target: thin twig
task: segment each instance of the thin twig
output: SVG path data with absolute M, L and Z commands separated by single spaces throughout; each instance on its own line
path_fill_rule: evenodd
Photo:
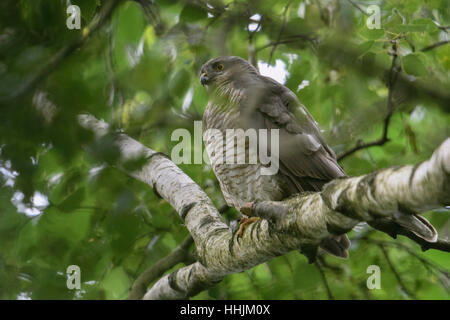
M 325 273 L 322 268 L 319 262 L 317 261 L 316 260 L 315 264 L 321 275 L 322 279 L 323 282 L 327 292 L 328 298 L 329 300 L 333 300 L 335 299 L 332 293 L 327 280 Z
M 349 0 L 347 1 L 351 4 L 361 12 L 365 15 L 368 16 L 370 15 L 366 12 L 366 11 L 361 8 L 359 4 L 355 3 L 353 0 Z
M 443 40 L 445 41 L 440 41 L 438 42 L 421 49 L 420 51 L 425 52 L 436 48 L 444 45 L 450 43 L 450 40 Z
M 129 300 L 134 300 L 141 299 L 144 295 L 149 284 L 158 278 L 168 270 L 177 264 L 183 262 L 186 264 L 190 264 L 194 262 L 195 258 L 188 250 L 193 242 L 193 238 L 189 235 L 184 239 L 182 243 L 169 254 L 155 263 L 143 272 L 140 275 L 135 281 L 131 289 L 127 298 Z M 226 204 L 219 208 L 219 212 L 222 214 L 229 210 L 229 206 Z
M 123 105 L 124 101 L 123 92 L 122 93 L 120 82 L 117 76 L 115 62 L 114 58 L 114 54 L 116 39 L 115 39 L 117 27 L 117 16 L 116 19 L 111 19 L 109 28 L 108 33 L 108 45 L 106 59 L 106 67 L 108 71 L 109 84 L 110 88 L 109 97 L 109 103 L 113 111 L 113 117 L 114 125 L 118 126 L 119 129 L 123 129 L 122 117 L 123 113 Z M 116 99 L 117 101 L 117 109 L 114 109 Z
M 250 31 L 248 25 L 247 26 L 247 30 L 249 34 L 248 39 L 248 59 L 251 64 L 256 68 L 258 69 L 257 60 L 257 55 L 256 57 L 257 52 L 255 49 L 253 42 L 253 38 L 256 33 L 260 29 L 262 20 L 262 15 L 258 22 L 257 26 L 254 31 Z
M 379 245 L 380 248 L 389 266 L 397 280 L 400 286 L 407 296 L 408 295 L 410 298 L 417 299 L 415 295 L 407 288 L 403 281 L 403 280 L 390 259 L 388 253 L 386 249 L 383 245 Z
M 283 32 L 286 25 L 287 16 L 287 12 L 291 3 L 291 0 L 289 0 L 285 6 L 283 10 L 283 17 L 282 24 L 280 28 L 280 30 L 278 34 L 277 39 L 274 46 L 272 48 L 269 57 L 268 63 L 270 64 L 272 60 L 273 55 L 281 39 L 282 35 Z
M 141 274 L 135 281 L 133 285 L 127 298 L 129 300 L 133 300 L 142 299 L 146 291 L 149 284 L 155 280 L 159 278 L 168 270 L 173 267 L 177 264 L 183 262 L 187 259 L 191 260 L 188 250 L 193 243 L 193 239 L 190 235 L 185 238 L 181 244 L 177 247 L 169 254 L 155 263 L 143 272 Z
M 415 250 L 408 246 L 400 242 L 396 241 L 390 241 L 378 240 L 372 239 L 368 237 L 363 237 L 364 241 L 375 244 L 380 245 L 395 247 L 404 250 L 414 257 L 420 261 L 429 272 L 434 273 L 438 276 L 439 280 L 444 288 L 448 291 L 449 290 L 450 274 L 447 270 L 443 269 L 438 265 L 428 260 L 422 256 L 418 254 Z M 445 281 L 441 280 L 441 274 L 445 279 Z
M 270 42 L 266 44 L 256 48 L 255 51 L 258 52 L 267 48 L 280 45 L 281 44 L 286 44 L 298 42 L 299 40 L 303 40 L 308 41 L 312 43 L 317 38 L 313 37 L 307 35 L 300 34 L 287 37 L 276 42 Z
M 155 1 L 145 0 L 134 0 L 140 4 L 144 12 L 145 16 L 147 20 L 153 27 L 157 36 L 161 36 L 165 31 L 165 25 L 164 25 L 160 16 L 159 9 Z
M 387 111 L 384 119 L 382 136 L 378 139 L 367 143 L 363 143 L 359 140 L 354 147 L 348 150 L 337 156 L 337 160 L 340 161 L 359 150 L 369 148 L 373 146 L 381 146 L 390 140 L 388 137 L 388 131 L 391 118 L 393 114 L 394 107 L 392 99 L 394 87 L 398 77 L 398 71 L 396 71 L 397 49 L 396 42 L 393 42 L 392 49 L 393 49 L 392 60 L 391 66 L 388 75 L 388 84 Z
M 15 91 L 4 99 L 6 101 L 15 99 L 20 97 L 32 90 L 41 83 L 64 61 L 86 42 L 88 38 L 89 38 L 100 29 L 109 18 L 116 7 L 122 0 L 111 0 L 106 2 L 97 15 L 93 19 L 88 27 L 84 28 L 82 33 L 77 39 L 61 49 L 55 54 L 43 65 L 39 71 L 29 78 Z
M 317 261 L 319 261 L 322 267 L 326 268 L 332 271 L 337 274 L 342 274 L 344 270 L 340 265 L 333 265 L 326 261 L 323 255 L 318 254 L 317 257 Z

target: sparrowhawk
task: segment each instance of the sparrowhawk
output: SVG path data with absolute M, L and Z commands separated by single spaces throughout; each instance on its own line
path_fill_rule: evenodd
M 270 78 L 261 75 L 256 68 L 242 58 L 234 56 L 227 56 L 210 60 L 202 66 L 200 74 L 200 83 L 206 87 L 210 97 L 203 118 L 203 138 L 213 171 L 218 179 L 227 204 L 241 210 L 242 206 L 248 202 L 268 200 L 278 201 L 297 193 L 308 191 L 320 191 L 325 183 L 346 175 L 337 162 L 334 152 L 326 143 L 316 122 L 308 111 L 299 101 L 294 93 L 283 85 Z M 277 157 L 279 169 L 275 174 L 269 175 L 261 174 L 261 169 L 269 165 L 260 161 L 259 151 L 256 163 L 230 163 L 226 153 L 228 149 L 238 146 L 234 137 L 226 134 L 229 129 L 268 129 L 278 129 L 279 143 Z M 344 233 L 326 239 L 319 245 L 328 252 L 341 257 L 347 257 L 350 242 Z M 249 141 L 246 141 L 244 150 L 236 150 L 235 157 L 244 151 L 246 160 L 250 159 Z M 266 146 L 273 151 L 275 147 L 269 143 Z M 262 148 L 259 139 L 257 148 Z

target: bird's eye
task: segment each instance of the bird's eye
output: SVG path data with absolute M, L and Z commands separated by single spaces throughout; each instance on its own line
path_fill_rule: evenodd
M 219 72 L 224 70 L 224 65 L 220 63 L 221 64 L 217 64 L 215 67 L 216 71 L 217 71 Z

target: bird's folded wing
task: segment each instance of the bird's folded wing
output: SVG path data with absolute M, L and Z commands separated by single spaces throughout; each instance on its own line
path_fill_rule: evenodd
M 268 79 L 266 86 L 259 92 L 253 95 L 255 107 L 263 119 L 252 119 L 248 121 L 259 121 L 258 128 L 279 129 L 279 153 L 280 169 L 282 173 L 290 177 L 297 186 L 302 188 L 297 191 L 311 191 L 320 190 L 323 184 L 338 177 L 345 176 L 344 172 L 337 162 L 334 153 L 325 142 L 319 128 L 313 118 L 297 99 L 294 93 L 285 87 Z M 293 112 L 295 108 L 299 111 L 296 117 Z

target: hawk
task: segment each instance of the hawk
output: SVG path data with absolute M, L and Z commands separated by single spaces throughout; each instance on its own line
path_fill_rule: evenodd
M 203 117 L 203 138 L 206 150 L 210 159 L 212 168 L 220 184 L 221 190 L 228 205 L 236 207 L 240 211 L 246 203 L 266 200 L 279 201 L 298 193 L 310 191 L 320 191 L 325 183 L 346 175 L 337 162 L 335 154 L 326 143 L 316 122 L 308 111 L 300 102 L 291 90 L 272 79 L 261 75 L 256 68 L 242 58 L 234 56 L 225 56 L 210 60 L 202 66 L 200 74 L 200 83 L 207 88 L 209 99 Z M 278 171 L 274 174 L 261 174 L 262 168 L 267 168 L 268 164 L 263 162 L 258 153 L 257 161 L 253 163 L 229 163 L 226 151 L 237 146 L 235 137 L 226 133 L 231 129 L 265 129 L 269 130 L 278 129 L 279 144 L 278 149 Z M 320 247 L 332 254 L 344 258 L 348 257 L 349 240 L 345 234 L 328 238 L 321 242 Z M 250 158 L 250 144 L 247 140 L 243 150 L 237 150 L 234 155 L 245 152 L 245 160 Z M 274 145 L 267 143 L 268 148 L 274 151 Z M 243 223 L 254 222 L 255 216 Z M 262 142 L 258 140 L 258 149 Z

